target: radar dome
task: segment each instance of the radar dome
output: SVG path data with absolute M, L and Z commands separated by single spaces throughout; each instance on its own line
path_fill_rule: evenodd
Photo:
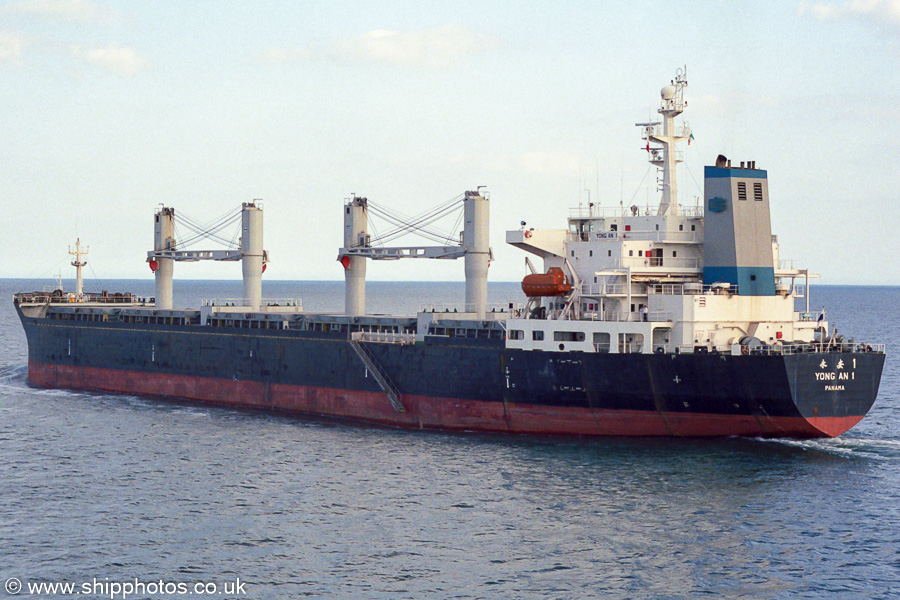
M 674 96 L 676 91 L 675 87 L 671 85 L 667 85 L 661 89 L 660 93 L 663 100 L 671 100 Z

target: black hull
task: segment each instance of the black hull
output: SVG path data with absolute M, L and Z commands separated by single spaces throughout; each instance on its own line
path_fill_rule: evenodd
M 844 352 L 785 355 L 667 354 L 612 354 L 507 350 L 502 341 L 430 338 L 423 344 L 362 343 L 367 353 L 393 382 L 405 410 L 398 412 L 344 334 L 287 330 L 250 330 L 200 326 L 62 322 L 22 317 L 29 345 L 29 379 L 33 385 L 182 397 L 228 405 L 261 407 L 303 413 L 322 414 L 400 426 L 547 434 L 720 436 L 731 435 L 817 437 L 838 435 L 858 422 L 875 402 L 885 354 L 870 352 Z

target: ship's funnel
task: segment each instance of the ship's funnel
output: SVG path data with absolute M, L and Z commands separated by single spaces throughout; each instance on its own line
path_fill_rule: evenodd
M 773 252 L 766 171 L 746 168 L 729 168 L 726 157 L 719 155 L 715 166 L 705 166 L 704 268 L 703 275 L 705 285 L 722 282 L 736 286 L 739 295 L 762 296 L 775 295 Z

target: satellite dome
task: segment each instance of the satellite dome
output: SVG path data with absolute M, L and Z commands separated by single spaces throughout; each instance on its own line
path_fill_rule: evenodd
M 660 93 L 663 100 L 670 100 L 674 97 L 676 89 L 673 85 L 667 85 L 661 89 Z

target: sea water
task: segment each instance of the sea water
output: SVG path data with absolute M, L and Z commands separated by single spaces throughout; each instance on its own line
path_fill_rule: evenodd
M 27 347 L 10 299 L 14 292 L 41 288 L 31 282 L 0 280 L 0 499 L 0 581 L 24 598 L 177 598 L 207 595 L 226 598 L 900 598 L 900 379 L 900 288 L 813 287 L 812 309 L 825 305 L 839 332 L 862 341 L 887 343 L 888 356 L 877 402 L 867 418 L 839 439 L 808 441 L 744 439 L 564 439 L 410 431 L 141 397 L 30 388 L 26 380 Z M 370 312 L 414 312 L 422 305 L 464 302 L 462 283 L 368 283 Z M 341 282 L 266 282 L 265 296 L 302 298 L 306 310 L 342 310 Z M 240 282 L 176 282 L 176 305 L 196 305 L 201 298 L 240 296 Z M 153 295 L 151 281 L 106 282 L 103 289 Z M 522 301 L 516 284 L 491 284 L 490 302 Z M 34 587 L 61 583 L 76 586 L 71 590 Z

